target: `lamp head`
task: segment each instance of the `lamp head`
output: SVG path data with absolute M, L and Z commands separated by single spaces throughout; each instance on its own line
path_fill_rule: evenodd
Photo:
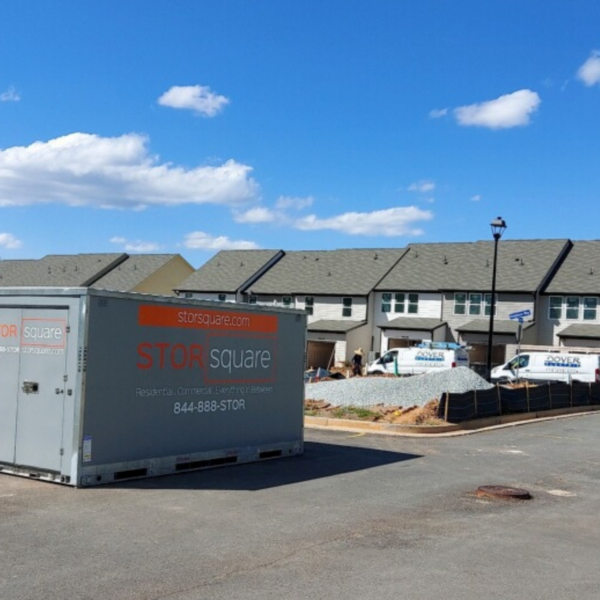
M 494 240 L 499 240 L 507 227 L 506 223 L 501 217 L 497 217 L 496 219 L 492 221 L 490 225 L 492 230 Z

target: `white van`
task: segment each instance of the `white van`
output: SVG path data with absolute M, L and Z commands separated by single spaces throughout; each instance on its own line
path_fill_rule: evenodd
M 492 369 L 491 376 L 492 381 L 500 382 L 505 381 L 513 381 L 518 379 L 544 381 L 565 381 L 600 382 L 600 354 L 584 354 L 545 352 L 527 352 L 516 356 L 506 363 Z
M 416 347 L 391 349 L 369 365 L 367 369 L 367 374 L 382 374 L 411 375 L 438 371 L 459 366 L 469 367 L 469 358 L 467 349 L 456 344 L 434 343 L 428 344 L 421 344 Z

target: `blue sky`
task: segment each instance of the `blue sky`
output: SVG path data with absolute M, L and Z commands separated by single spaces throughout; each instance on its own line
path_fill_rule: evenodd
M 596 0 L 453 0 L 305 0 L 301 2 L 264 0 L 26 1 L 4 0 L 0 13 L 0 258 L 38 258 L 49 253 L 106 252 L 179 252 L 197 268 L 221 248 L 317 249 L 404 246 L 409 243 L 491 239 L 490 222 L 500 214 L 508 223 L 505 239 L 557 238 L 598 239 L 600 195 L 600 3 Z

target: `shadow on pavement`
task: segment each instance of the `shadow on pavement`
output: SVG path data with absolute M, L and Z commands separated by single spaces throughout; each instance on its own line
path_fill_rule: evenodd
M 255 491 L 313 480 L 372 468 L 419 458 L 421 455 L 394 452 L 334 444 L 329 444 L 314 442 L 305 442 L 304 455 L 244 464 L 144 479 L 121 482 L 108 485 L 121 488 L 152 489 L 244 490 Z

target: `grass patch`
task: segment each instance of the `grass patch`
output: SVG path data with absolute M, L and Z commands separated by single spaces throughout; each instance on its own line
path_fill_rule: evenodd
M 337 407 L 332 412 L 332 417 L 344 419 L 344 418 L 349 419 L 376 421 L 381 417 L 381 414 L 365 408 L 349 406 L 350 407 Z

